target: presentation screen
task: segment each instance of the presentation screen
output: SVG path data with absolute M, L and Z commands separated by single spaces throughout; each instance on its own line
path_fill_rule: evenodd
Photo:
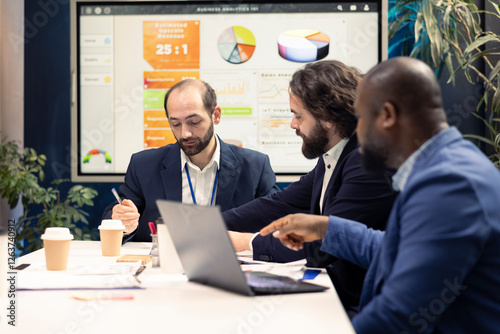
M 132 154 L 142 150 L 152 149 L 176 142 L 163 107 L 164 96 L 173 85 L 186 78 L 202 79 L 214 88 L 222 114 L 221 122 L 214 128 L 221 140 L 268 154 L 273 169 L 281 182 L 309 172 L 317 161 L 304 158 L 301 152 L 302 140 L 290 127 L 292 116 L 289 106 L 289 82 L 294 71 L 310 62 L 332 59 L 341 61 L 365 72 L 386 57 L 387 43 L 387 27 L 383 20 L 386 16 L 386 1 L 270 2 L 265 3 L 238 1 L 99 1 L 71 0 L 72 48 L 72 141 L 74 154 L 72 176 L 73 181 L 87 181 L 118 182 L 122 181 Z

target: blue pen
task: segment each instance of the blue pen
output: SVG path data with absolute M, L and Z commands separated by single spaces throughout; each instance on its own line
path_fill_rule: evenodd
M 117 192 L 114 187 L 113 189 L 112 187 L 111 191 L 117 200 L 119 204 L 122 204 L 122 201 Z

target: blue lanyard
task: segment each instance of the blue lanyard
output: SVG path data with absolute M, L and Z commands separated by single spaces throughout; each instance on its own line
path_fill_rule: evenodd
M 190 176 L 188 169 L 187 163 L 185 163 L 185 169 L 189 185 L 192 198 L 194 204 L 197 205 L 197 204 Z M 218 177 L 219 171 L 217 168 L 216 173 L 213 187 L 211 200 L 210 202 L 210 206 L 214 205 L 213 204 Z

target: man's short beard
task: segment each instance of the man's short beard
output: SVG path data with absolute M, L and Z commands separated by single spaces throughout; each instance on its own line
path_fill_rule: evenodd
M 311 130 L 311 136 L 307 137 L 296 130 L 297 135 L 301 136 L 303 140 L 302 151 L 303 155 L 308 159 L 313 159 L 318 157 L 325 153 L 325 149 L 329 142 L 329 140 L 326 129 L 321 125 L 319 121 L 317 121 L 312 132 Z
M 388 161 L 390 154 L 389 147 L 382 138 L 375 138 L 375 136 L 368 134 L 365 139 L 365 143 L 362 147 L 362 166 L 364 170 L 368 173 L 384 173 L 388 168 Z
M 193 156 L 198 154 L 202 152 L 209 144 L 214 134 L 214 127 L 213 123 L 212 123 L 206 134 L 204 138 L 190 138 L 179 140 L 178 141 L 180 148 L 184 151 L 187 156 Z M 199 142 L 195 145 L 191 147 L 186 147 L 184 144 L 185 141 L 192 141 L 195 140 Z

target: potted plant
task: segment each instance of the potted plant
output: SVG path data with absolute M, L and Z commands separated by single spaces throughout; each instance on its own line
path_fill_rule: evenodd
M 469 82 L 475 84 L 470 73 L 475 73 L 477 78 L 482 84 L 484 88 L 484 93 L 474 115 L 482 120 L 487 128 L 484 136 L 468 134 L 464 136 L 486 145 L 486 152 L 493 163 L 500 169 L 500 61 L 494 61 L 500 54 L 500 36 L 490 31 L 484 31 L 481 26 L 481 15 L 490 15 L 496 20 L 500 20 L 500 4 L 488 0 L 493 6 L 493 11 L 480 11 L 472 0 L 401 0 L 392 2 L 392 6 L 389 12 L 389 38 L 392 43 L 390 51 L 397 49 L 401 50 L 401 55 L 419 58 L 435 69 L 436 77 L 440 78 L 445 67 L 450 76 L 448 83 L 454 83 L 455 77 L 460 74 L 465 76 Z M 482 72 L 478 66 L 482 60 L 489 71 L 489 76 Z
M 60 179 L 51 182 L 52 186 L 45 187 L 40 184 L 44 179 L 43 167 L 47 158 L 43 155 L 38 155 L 33 148 L 21 148 L 19 141 L 9 141 L 2 137 L 0 145 L 0 196 L 7 199 L 11 208 L 15 208 L 20 198 L 24 210 L 23 215 L 15 221 L 16 233 L 16 246 L 23 255 L 43 247 L 43 244 L 39 237 L 47 227 L 69 227 L 76 240 L 91 240 L 96 238 L 96 232 L 91 232 L 88 227 L 87 214 L 82 208 L 86 206 L 93 206 L 93 200 L 97 195 L 97 190 L 79 185 L 74 185 L 65 193 L 61 192 L 60 185 L 70 180 Z

